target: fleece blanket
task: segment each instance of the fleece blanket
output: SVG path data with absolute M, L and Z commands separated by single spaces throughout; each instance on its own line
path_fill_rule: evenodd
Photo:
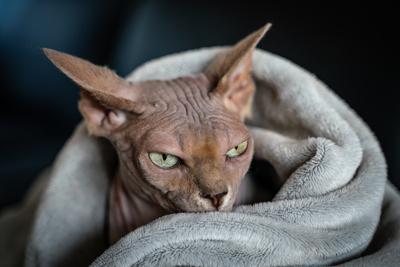
M 108 181 L 115 163 L 115 156 L 109 144 L 88 136 L 84 126 L 80 125 L 62 150 L 51 168 L 35 186 L 22 207 L 5 212 L 0 218 L 0 266 L 20 266 L 151 266 L 316 266 L 325 265 L 348 266 L 400 266 L 400 197 L 398 191 L 387 182 L 385 161 L 377 140 L 362 120 L 337 96 L 313 75 L 285 59 L 258 49 L 254 55 L 254 77 L 257 89 L 253 105 L 252 118 L 247 121 L 255 140 L 255 159 L 273 166 L 281 186 L 271 200 L 237 207 L 231 212 L 183 213 L 164 216 L 130 233 L 108 249 L 104 231 L 106 219 Z M 132 73 L 128 80 L 167 79 L 198 72 L 223 48 L 208 48 L 169 56 L 149 62 Z M 259 179 L 274 179 L 270 174 L 261 170 Z

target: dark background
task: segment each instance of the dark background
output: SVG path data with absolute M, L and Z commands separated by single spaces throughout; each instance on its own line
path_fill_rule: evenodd
M 389 178 L 400 188 L 400 146 L 399 103 L 397 98 L 399 70 L 397 61 L 399 47 L 395 40 L 398 36 L 398 15 L 394 6 L 381 1 L 370 4 L 363 2 L 342 3 L 286 1 L 155 1 L 12 0 L 0 0 L 0 208 L 20 200 L 39 172 L 53 161 L 55 156 L 81 118 L 77 110 L 78 88 L 48 62 L 41 51 L 41 47 L 53 48 L 88 59 L 95 63 L 109 66 L 121 75 L 125 75 L 142 63 L 150 59 L 174 52 L 206 46 L 232 44 L 267 22 L 275 24 L 259 47 L 286 57 L 314 73 L 350 104 L 372 129 L 380 141 L 388 163 Z

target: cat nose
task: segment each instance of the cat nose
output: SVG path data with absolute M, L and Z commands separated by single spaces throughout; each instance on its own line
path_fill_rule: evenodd
M 229 193 L 226 191 L 215 194 L 207 194 L 202 196 L 205 198 L 206 198 L 210 199 L 214 207 L 218 209 L 219 205 L 220 207 L 223 201 L 223 197 Z

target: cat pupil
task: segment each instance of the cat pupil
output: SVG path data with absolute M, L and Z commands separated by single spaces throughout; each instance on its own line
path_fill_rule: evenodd
M 167 159 L 167 155 L 166 154 L 162 154 L 162 159 L 165 161 Z

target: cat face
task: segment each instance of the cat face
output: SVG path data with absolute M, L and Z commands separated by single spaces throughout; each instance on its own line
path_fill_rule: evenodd
M 195 211 L 230 210 L 235 200 L 241 180 L 249 168 L 253 152 L 253 141 L 243 121 L 249 110 L 255 87 L 251 76 L 252 54 L 255 47 L 270 26 L 266 26 L 250 35 L 231 48 L 225 50 L 216 56 L 205 70 L 200 73 L 171 80 L 155 80 L 131 83 L 121 78 L 107 68 L 97 66 L 79 58 L 45 48 L 46 54 L 54 64 L 82 88 L 79 107 L 90 134 L 110 139 L 116 150 L 119 158 L 119 174 L 127 191 L 157 203 L 168 211 Z
M 209 93 L 212 89 L 212 85 L 204 74 L 179 78 L 168 82 L 162 81 L 145 82 L 139 85 L 147 91 L 147 100 L 151 103 L 151 108 L 145 109 L 142 114 L 131 116 L 125 126 L 114 133 L 111 139 L 117 149 L 123 174 L 128 179 L 124 179 L 128 190 L 135 192 L 135 188 L 145 189 L 146 197 L 162 205 L 165 209 L 175 211 L 195 211 L 230 210 L 235 200 L 239 185 L 242 178 L 248 169 L 253 153 L 253 141 L 247 129 L 238 114 L 226 108 L 221 97 L 216 97 Z

